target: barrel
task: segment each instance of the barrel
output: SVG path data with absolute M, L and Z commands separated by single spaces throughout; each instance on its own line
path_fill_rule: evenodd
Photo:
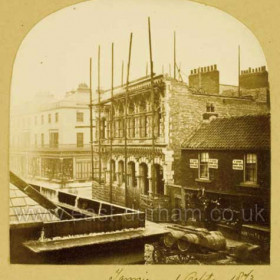
M 185 234 L 178 240 L 177 245 L 178 249 L 183 252 L 189 251 L 192 244 L 199 244 L 199 238 L 196 234 L 188 233 L 186 234 Z
M 174 247 L 177 242 L 184 234 L 185 233 L 181 231 L 177 231 L 173 230 L 168 233 L 164 235 L 163 242 L 166 247 L 169 248 Z
M 203 247 L 217 251 L 226 249 L 226 240 L 222 234 L 223 233 L 221 233 L 217 231 L 210 231 L 209 234 L 206 235 L 201 238 L 199 244 Z

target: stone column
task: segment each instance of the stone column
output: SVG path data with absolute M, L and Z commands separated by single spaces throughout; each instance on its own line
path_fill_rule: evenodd
M 152 195 L 154 190 L 152 188 L 152 164 L 148 164 L 148 175 L 149 189 L 149 195 Z

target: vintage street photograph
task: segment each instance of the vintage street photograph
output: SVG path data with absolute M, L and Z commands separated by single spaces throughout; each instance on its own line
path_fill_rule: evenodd
M 261 46 L 254 34 L 242 23 L 230 15 L 216 8 L 185 0 L 139 1 L 116 0 L 97 0 L 84 2 L 64 8 L 46 17 L 32 28 L 22 42 L 15 59 L 12 78 L 10 103 L 9 192 L 10 264 L 115 264 L 246 265 L 270 265 L 271 206 L 271 135 L 269 69 Z

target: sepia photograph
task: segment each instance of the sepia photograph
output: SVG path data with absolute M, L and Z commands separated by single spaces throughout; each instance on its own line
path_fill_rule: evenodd
M 10 89 L 9 144 L 9 263 L 14 264 L 93 265 L 97 264 L 186 265 L 271 265 L 271 111 L 270 69 L 260 43 L 252 31 L 236 18 L 217 8 L 187 0 L 135 1 L 119 0 L 96 0 L 70 5 L 47 16 L 31 28 L 19 47 L 14 62 Z M 120 279 L 121 270 L 116 273 L 113 279 Z

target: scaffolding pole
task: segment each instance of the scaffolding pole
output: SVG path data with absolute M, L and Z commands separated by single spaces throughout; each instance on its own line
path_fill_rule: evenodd
M 112 202 L 112 182 L 113 184 L 112 175 L 113 177 L 112 170 L 112 165 L 113 147 L 113 99 L 114 81 L 114 43 L 112 43 L 112 52 L 111 57 L 112 55 L 111 72 L 111 111 L 110 118 L 111 116 L 110 127 L 110 202 Z
M 173 60 L 174 66 L 174 78 L 176 81 L 176 33 L 174 30 L 174 62 Z
M 89 76 L 90 82 L 90 106 L 89 104 L 90 110 L 90 137 L 91 155 L 91 179 L 93 182 L 94 176 L 94 163 L 93 146 L 93 106 L 92 89 L 92 58 L 90 58 L 90 78 Z
M 129 53 L 128 59 L 127 70 L 127 77 L 126 86 L 125 105 L 125 113 L 124 132 L 124 137 L 125 143 L 124 147 L 125 157 L 125 205 L 127 206 L 128 199 L 127 198 L 127 114 L 128 100 L 129 86 L 129 82 L 130 64 L 131 56 L 132 38 L 133 34 L 131 32 L 130 34 Z
M 99 164 L 99 185 L 101 182 L 101 146 L 101 99 L 100 82 L 100 44 L 98 47 L 98 146 Z
M 124 72 L 124 61 L 122 61 L 122 65 L 121 78 L 121 86 L 123 86 L 123 82 Z
M 154 108 L 154 98 L 155 100 L 154 93 L 154 87 L 153 74 L 154 76 L 153 69 L 152 49 L 151 34 L 150 21 L 150 17 L 148 17 L 148 27 L 149 39 L 149 43 L 150 63 L 150 67 L 151 87 L 151 100 L 152 120 L 152 175 L 152 192 L 155 192 L 155 165 L 154 167 L 155 159 L 155 146 L 154 127 L 155 126 L 154 121 L 155 117 L 154 116 L 155 111 Z
M 238 46 L 238 95 L 240 98 L 240 46 Z

